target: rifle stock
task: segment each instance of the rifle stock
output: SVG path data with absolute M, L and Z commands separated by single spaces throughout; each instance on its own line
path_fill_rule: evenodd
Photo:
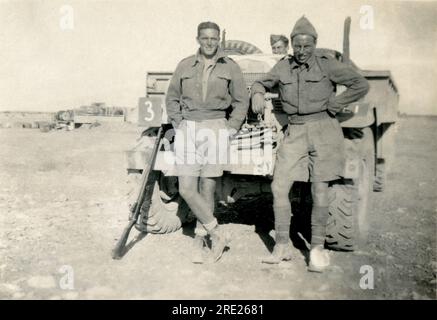
M 153 186 L 156 179 L 156 175 L 152 171 L 156 158 L 158 152 L 159 144 L 163 134 L 163 129 L 161 126 L 158 131 L 157 137 L 154 144 L 150 161 L 146 164 L 143 170 L 141 180 L 141 187 L 135 205 L 134 204 L 135 209 L 133 214 L 129 220 L 127 225 L 124 229 L 122 234 L 120 238 L 112 251 L 112 258 L 117 260 L 122 258 L 124 254 L 124 249 L 129 236 L 130 232 L 132 228 L 135 224 L 140 214 L 142 205 L 143 205 L 144 201 L 150 201 L 153 193 Z

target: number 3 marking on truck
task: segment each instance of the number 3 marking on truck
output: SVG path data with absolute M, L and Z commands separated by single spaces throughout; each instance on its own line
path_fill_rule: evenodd
M 153 106 L 151 101 L 147 101 L 145 102 L 146 110 L 150 115 L 151 116 L 145 116 L 144 119 L 146 121 L 152 121 L 155 115 L 154 112 L 152 108 Z

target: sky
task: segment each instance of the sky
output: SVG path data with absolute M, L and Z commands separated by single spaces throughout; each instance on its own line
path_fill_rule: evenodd
M 181 59 L 194 53 L 198 47 L 195 39 L 197 26 L 202 21 L 211 20 L 217 22 L 226 32 L 226 39 L 243 40 L 254 44 L 264 52 L 270 53 L 269 35 L 273 33 L 289 35 L 297 19 L 304 15 L 313 23 L 319 35 L 318 46 L 341 50 L 344 18 L 351 15 L 351 57 L 361 69 L 390 70 L 400 92 L 400 111 L 409 114 L 437 114 L 437 18 L 437 1 L 393 1 L 337 0 L 326 1 L 262 0 L 141 0 L 92 0 L 0 1 L 0 111 L 53 111 L 77 107 L 95 102 L 105 102 L 110 106 L 136 107 L 139 97 L 145 96 L 145 76 L 147 71 L 172 71 Z

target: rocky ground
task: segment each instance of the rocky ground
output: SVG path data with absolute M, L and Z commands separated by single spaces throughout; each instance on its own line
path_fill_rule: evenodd
M 356 252 L 331 252 L 332 266 L 328 272 L 321 274 L 307 273 L 304 255 L 297 250 L 293 261 L 274 265 L 260 264 L 260 258 L 267 254 L 272 242 L 270 235 L 257 233 L 250 219 L 224 218 L 225 226 L 233 235 L 233 243 L 218 264 L 194 265 L 190 262 L 190 226 L 173 234 L 140 236 L 135 229 L 129 238 L 136 243 L 122 260 L 111 260 L 111 251 L 127 221 L 124 150 L 128 149 L 138 136 L 138 129 L 131 125 L 103 126 L 90 129 L 82 128 L 72 131 L 52 131 L 45 133 L 30 129 L 0 129 L 0 255 L 0 299 L 294 299 L 436 299 L 437 254 L 436 249 L 436 172 L 437 142 L 435 138 L 437 118 L 401 118 L 397 126 L 396 156 L 388 178 L 386 192 L 373 194 L 370 215 L 371 228 L 368 246 Z M 373 290 L 369 281 L 373 274 Z M 254 215 L 261 215 L 254 206 Z

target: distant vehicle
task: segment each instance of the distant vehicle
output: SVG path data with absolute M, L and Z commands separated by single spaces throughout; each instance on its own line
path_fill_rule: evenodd
M 119 107 L 108 107 L 103 103 L 94 103 L 88 106 L 82 106 L 76 109 L 58 111 L 55 116 L 56 126 L 58 128 L 65 128 L 68 130 L 72 130 L 79 127 L 84 124 L 92 124 L 98 122 L 106 122 L 110 121 L 115 122 L 123 122 L 125 115 L 124 109 Z

